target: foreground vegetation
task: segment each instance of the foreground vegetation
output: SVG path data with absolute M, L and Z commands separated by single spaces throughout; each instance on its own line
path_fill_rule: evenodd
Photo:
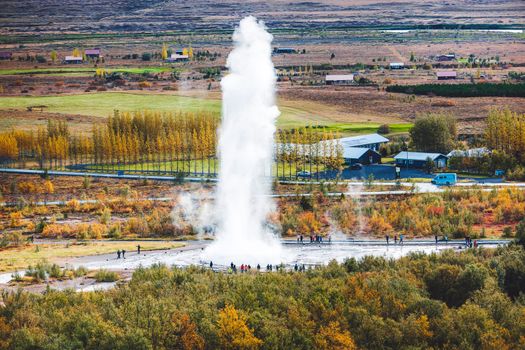
M 341 264 L 334 263 L 303 272 L 249 273 L 229 275 L 196 268 L 180 269 L 157 266 L 136 270 L 130 283 L 105 292 L 48 291 L 43 295 L 32 295 L 25 292 L 3 293 L 0 305 L 0 347 L 16 349 L 359 349 L 522 349 L 525 345 L 525 308 L 524 304 L 525 252 L 519 245 L 492 250 L 478 249 L 462 253 L 447 252 L 429 255 L 416 254 L 397 260 L 367 257 L 359 261 L 350 259 Z

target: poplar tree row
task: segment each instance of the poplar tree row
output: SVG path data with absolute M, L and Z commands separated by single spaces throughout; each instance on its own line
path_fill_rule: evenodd
M 102 124 L 94 125 L 90 133 L 72 135 L 65 121 L 48 121 L 47 127 L 42 127 L 35 131 L 14 131 L 0 134 L 0 162 L 5 166 L 28 168 L 74 170 L 104 172 L 124 171 L 134 173 L 155 173 L 176 174 L 213 177 L 217 174 L 217 131 L 220 120 L 218 115 L 205 112 L 191 113 L 177 113 L 142 111 L 131 113 L 121 113 L 116 111 Z M 342 147 L 338 141 L 339 135 L 325 130 L 318 131 L 308 128 L 289 130 L 281 130 L 276 133 L 275 162 L 273 175 L 282 178 L 295 178 L 300 171 L 307 171 L 312 174 L 328 170 L 340 170 L 343 164 Z

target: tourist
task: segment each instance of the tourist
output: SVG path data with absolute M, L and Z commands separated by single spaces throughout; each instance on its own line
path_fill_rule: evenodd
M 439 236 L 435 235 L 435 240 L 436 246 L 438 243 L 438 237 Z
M 297 241 L 299 244 L 300 240 L 300 235 L 297 235 Z
M 385 235 L 385 237 L 387 245 L 389 244 L 389 235 Z
M 120 259 L 121 257 L 121 251 L 119 250 L 117 250 L 117 259 Z
M 331 235 L 328 235 L 328 242 L 331 243 Z
M 125 252 L 126 252 L 123 248 L 122 253 L 122 258 L 125 259 Z
M 256 267 L 258 271 L 260 270 L 260 266 L 261 265 L 257 264 L 257 267 Z
M 444 239 L 446 244 L 448 244 L 448 236 L 446 235 L 445 234 Z
M 297 262 L 294 266 L 294 270 L 297 271 L 298 271 L 298 267 Z
M 478 241 L 476 240 L 474 240 L 474 248 L 477 248 L 478 246 Z
M 213 268 L 213 263 L 211 260 L 209 265 L 212 270 Z
M 141 251 L 141 246 L 139 245 L 141 244 L 137 245 L 137 254 L 140 255 Z
M 300 242 L 303 243 L 303 236 L 301 233 L 300 238 Z
M 396 245 L 397 243 L 398 238 L 396 234 L 394 237 L 394 241 Z
M 402 234 L 400 234 L 399 241 L 400 244 L 403 244 L 404 239 L 404 235 Z

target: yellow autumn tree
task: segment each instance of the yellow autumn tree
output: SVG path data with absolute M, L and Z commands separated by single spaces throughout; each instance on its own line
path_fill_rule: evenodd
M 164 43 L 162 46 L 162 50 L 161 57 L 162 55 L 162 60 L 166 60 L 168 57 L 168 52 L 166 44 Z
M 81 53 L 79 49 L 78 48 L 74 48 L 73 52 L 72 53 L 73 56 L 77 57 L 81 56 Z
M 353 350 L 358 349 L 350 333 L 346 330 L 342 330 L 338 322 L 334 321 L 325 326 L 321 327 L 319 331 L 315 337 L 315 345 L 316 349 L 323 350 Z
M 57 59 L 57 53 L 54 49 L 52 52 L 51 50 L 50 57 L 52 62 L 55 62 Z
M 234 306 L 228 305 L 219 312 L 218 326 L 219 330 L 218 332 L 220 348 L 226 350 L 233 350 L 246 349 L 248 350 L 257 349 L 262 345 L 262 341 L 256 337 L 246 323 L 246 317 L 241 313 L 237 312 Z

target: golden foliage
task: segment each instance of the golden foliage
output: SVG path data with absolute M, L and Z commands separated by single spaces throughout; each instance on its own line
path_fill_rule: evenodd
M 262 341 L 253 335 L 252 331 L 246 324 L 246 317 L 241 313 L 237 312 L 234 306 L 228 305 L 219 312 L 218 325 L 219 330 L 218 333 L 221 349 L 230 350 L 248 349 L 247 350 L 257 349 L 262 345 Z

